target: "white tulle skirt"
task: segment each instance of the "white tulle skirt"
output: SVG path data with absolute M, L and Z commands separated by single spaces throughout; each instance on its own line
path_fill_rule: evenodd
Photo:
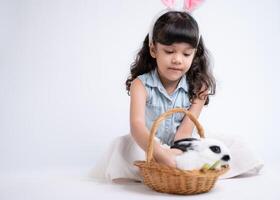
M 110 181 L 124 179 L 129 180 L 140 181 L 142 180 L 139 175 L 139 171 L 137 167 L 132 164 L 136 160 L 145 160 L 145 153 L 136 143 L 130 134 L 126 134 L 128 135 L 121 136 L 112 141 L 110 146 L 105 155 L 101 155 L 101 157 L 94 168 L 90 173 L 91 178 L 106 180 Z M 227 135 L 223 134 L 213 134 L 207 133 L 207 137 L 217 139 L 225 143 L 230 150 L 231 154 L 230 170 L 219 178 L 230 178 L 246 174 L 254 175 L 259 173 L 260 169 L 263 167 L 263 163 L 254 151 L 252 151 L 248 144 L 240 140 L 238 136 Z

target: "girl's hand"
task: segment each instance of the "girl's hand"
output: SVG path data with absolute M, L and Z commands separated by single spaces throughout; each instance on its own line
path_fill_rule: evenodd
M 183 154 L 182 150 L 175 148 L 173 148 L 169 150 L 175 155 L 175 156 Z
M 155 158 L 157 162 L 171 167 L 176 168 L 176 161 L 175 157 L 183 153 L 182 151 L 178 149 L 174 149 L 160 148 L 158 152 L 156 153 L 155 154 Z

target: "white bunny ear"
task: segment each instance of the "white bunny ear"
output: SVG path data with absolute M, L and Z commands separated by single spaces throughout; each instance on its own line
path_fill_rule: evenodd
M 202 4 L 203 0 L 161 0 L 161 1 L 168 9 L 172 9 L 180 11 L 184 11 L 191 12 L 195 9 L 201 4 Z
M 161 0 L 164 5 L 168 8 L 173 8 L 175 1 L 176 0 Z
M 185 0 L 184 3 L 184 9 L 190 12 L 191 12 L 204 1 L 202 0 Z

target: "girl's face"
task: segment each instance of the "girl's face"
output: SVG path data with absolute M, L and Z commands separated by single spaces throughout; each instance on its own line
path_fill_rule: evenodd
M 167 84 L 173 83 L 177 83 L 180 79 L 189 69 L 192 63 L 196 50 L 190 45 L 186 43 L 174 43 L 171 45 L 164 45 L 156 42 L 156 46 L 152 45 L 150 48 L 150 53 L 152 57 L 156 59 L 158 70 L 159 75 L 163 82 Z

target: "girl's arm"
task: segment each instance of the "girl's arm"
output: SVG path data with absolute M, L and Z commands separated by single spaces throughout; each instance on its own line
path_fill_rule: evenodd
M 193 130 L 194 126 L 193 122 L 188 118 L 190 117 L 184 117 L 184 118 L 176 133 L 174 140 L 175 141 L 184 138 L 191 137 L 192 135 Z M 206 98 L 204 99 L 195 98 L 189 110 L 196 118 L 198 118 L 206 101 Z M 204 94 L 201 95 L 204 96 L 208 93 Z
M 147 95 L 147 93 L 141 81 L 137 78 L 131 83 L 130 92 L 130 128 L 131 134 L 134 139 L 139 146 L 145 151 L 146 151 L 148 140 L 149 131 L 145 124 L 145 110 Z
M 145 112 L 147 93 L 145 89 L 145 88 L 140 80 L 136 78 L 131 84 L 130 91 L 130 95 L 131 99 L 130 104 L 130 128 L 131 134 L 134 139 L 139 146 L 145 151 L 146 151 L 148 145 L 149 135 L 149 131 L 145 124 Z M 154 141 L 154 150 L 153 154 L 156 160 L 160 163 L 162 163 L 172 167 L 176 167 L 175 155 L 176 155 L 182 152 L 175 149 L 165 149 L 161 147 L 160 143 Z

